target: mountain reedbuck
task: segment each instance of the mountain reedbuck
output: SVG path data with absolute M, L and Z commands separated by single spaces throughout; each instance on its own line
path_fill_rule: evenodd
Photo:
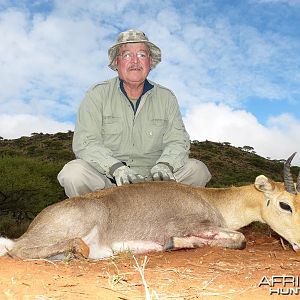
M 290 165 L 295 153 L 286 162 L 284 168 L 284 184 L 274 182 L 261 174 L 256 179 L 254 185 L 226 188 L 195 188 L 174 182 L 149 182 L 112 188 L 87 194 L 62 201 L 46 208 L 40 212 L 30 225 L 27 231 L 19 238 L 15 240 L 0 237 L 0 255 L 8 254 L 13 257 L 26 258 L 44 258 L 63 257 L 64 253 L 71 252 L 93 259 L 99 259 L 111 256 L 119 252 L 128 250 L 136 253 L 198 247 L 206 245 L 241 249 L 245 247 L 246 241 L 242 233 L 234 231 L 254 221 L 266 223 L 275 231 L 289 242 L 295 250 L 300 250 L 300 172 L 295 187 L 290 170 Z

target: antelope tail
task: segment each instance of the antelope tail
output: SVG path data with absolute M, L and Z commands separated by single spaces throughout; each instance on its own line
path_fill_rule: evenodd
M 1 237 L 0 238 L 0 256 L 3 256 L 4 255 L 14 247 L 15 242 L 12 240 L 7 238 Z

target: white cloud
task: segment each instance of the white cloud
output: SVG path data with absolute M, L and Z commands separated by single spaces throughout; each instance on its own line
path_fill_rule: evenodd
M 300 122 L 288 114 L 284 114 L 279 116 L 270 118 L 268 124 L 265 126 L 259 123 L 255 116 L 248 112 L 243 110 L 238 110 L 223 104 L 205 103 L 190 108 L 186 113 L 184 120 L 187 129 L 190 134 L 191 139 L 200 141 L 207 140 L 218 142 L 229 142 L 235 147 L 251 146 L 257 154 L 274 159 L 286 159 L 291 154 L 299 149 L 300 139 L 299 130 L 300 132 Z M 300 153 L 295 158 L 293 163 L 300 165 Z
M 230 141 L 238 146 L 249 145 L 263 155 L 279 158 L 285 157 L 290 149 L 296 150 L 289 133 L 286 137 L 283 133 L 284 114 L 272 118 L 266 126 L 261 125 L 252 113 L 243 111 L 244 103 L 248 98 L 270 99 L 285 101 L 298 101 L 300 81 L 299 62 L 299 39 L 283 35 L 279 32 L 265 31 L 255 26 L 243 15 L 240 23 L 238 14 L 247 10 L 238 11 L 238 7 L 231 7 L 231 14 L 227 15 L 218 5 L 219 1 L 192 1 L 182 2 L 180 7 L 177 1 L 163 1 L 153 0 L 150 6 L 148 1 L 118 0 L 96 0 L 84 1 L 78 0 L 54 1 L 50 10 L 40 11 L 36 8 L 32 11 L 24 3 L 18 7 L 9 6 L 9 1 L 0 0 L 0 6 L 9 8 L 0 10 L 0 33 L 1 37 L 0 50 L 0 115 L 4 116 L 0 129 L 0 135 L 7 138 L 45 131 L 52 132 L 73 128 L 67 120 L 73 119 L 79 104 L 87 88 L 97 82 L 117 75 L 107 67 L 107 50 L 114 42 L 119 32 L 129 28 L 139 28 L 145 31 L 151 40 L 162 49 L 162 62 L 150 75 L 151 79 L 170 88 L 175 92 L 183 112 L 201 109 L 199 113 L 205 121 L 203 125 L 202 139 Z M 197 131 L 197 116 L 188 112 L 186 122 L 193 136 Z M 288 116 L 294 125 L 288 129 L 296 135 L 299 121 Z M 215 116 L 209 117 L 200 112 L 209 106 L 215 112 Z M 272 140 L 280 140 L 280 146 L 274 146 Z M 296 0 L 281 0 L 281 2 L 296 3 Z M 278 156 L 274 155 L 278 148 Z M 212 118 L 215 125 L 211 126 Z
M 12 115 L 4 114 L 0 114 L 0 136 L 3 138 L 7 138 L 11 139 L 18 138 L 22 136 L 29 136 L 33 133 L 50 133 L 65 132 L 69 130 L 74 130 L 74 125 L 70 123 L 66 122 L 58 122 L 48 118 L 44 116 L 36 116 L 25 114 Z
M 108 77 L 109 71 L 99 72 L 106 69 L 107 57 L 106 49 L 108 44 L 106 40 L 107 31 L 105 26 L 100 28 L 88 19 L 74 20 L 50 15 L 46 17 L 35 15 L 32 20 L 25 11 L 10 9 L 0 14 L 0 33 L 2 38 L 0 46 L 0 60 L 1 64 L 0 75 L 1 104 L 0 113 L 12 113 L 16 107 L 20 107 L 25 113 L 37 113 L 36 106 L 32 106 L 32 102 L 39 102 L 39 108 L 38 112 L 52 117 L 66 115 L 72 115 L 76 112 L 78 105 L 87 87 L 95 82 L 95 77 L 103 80 Z M 65 111 L 65 104 L 70 108 Z
M 5 91 L 3 99 L 7 98 L 11 104 L 16 100 L 35 97 L 45 104 L 44 113 L 52 113 L 47 104 L 51 102 L 59 107 L 62 100 L 70 106 L 69 112 L 74 114 L 86 88 L 94 82 L 115 75 L 107 69 L 107 49 L 113 42 L 119 31 L 116 26 L 123 28 L 133 27 L 142 28 L 163 50 L 163 62 L 153 74 L 153 78 L 173 89 L 182 103 L 207 101 L 224 102 L 238 107 L 247 96 L 274 99 L 291 98 L 291 87 L 285 88 L 278 79 L 275 83 L 271 78 L 276 72 L 282 81 L 293 81 L 295 86 L 299 85 L 294 67 L 298 56 L 293 55 L 293 50 L 297 48 L 293 41 L 269 34 L 263 34 L 253 27 L 236 25 L 231 24 L 230 19 L 216 14 L 206 21 L 205 17 L 199 22 L 194 12 L 182 11 L 171 1 L 140 11 L 146 5 L 142 1 L 137 8 L 135 1 L 90 1 L 85 5 L 80 1 L 56 1 L 55 9 L 49 15 L 35 14 L 32 19 L 26 11 L 10 9 L 2 13 L 0 28 L 3 39 L 1 55 L 3 62 L 0 85 L 0 89 Z M 106 22 L 108 17 L 119 20 L 117 24 Z M 64 114 L 63 107 L 55 112 Z M 23 107 L 28 103 L 23 99 Z M 32 106 L 27 105 L 29 113 Z

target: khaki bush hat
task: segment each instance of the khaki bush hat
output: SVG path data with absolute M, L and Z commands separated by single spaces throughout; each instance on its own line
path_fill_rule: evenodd
M 109 65 L 108 65 L 112 70 L 116 71 L 117 69 L 115 63 L 116 56 L 118 55 L 119 48 L 122 44 L 131 43 L 146 43 L 149 47 L 150 51 L 150 55 L 152 59 L 152 68 L 154 68 L 160 61 L 161 63 L 161 51 L 159 47 L 149 41 L 148 38 L 144 32 L 138 30 L 132 29 L 130 29 L 130 30 L 122 32 L 119 35 L 116 44 L 109 48 L 108 53 L 109 61 Z

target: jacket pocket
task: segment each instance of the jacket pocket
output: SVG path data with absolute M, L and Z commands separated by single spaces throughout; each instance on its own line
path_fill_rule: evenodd
M 145 139 L 146 139 L 145 143 L 147 149 L 146 152 L 149 153 L 157 153 L 157 151 L 162 151 L 163 149 L 163 138 L 166 131 L 167 125 L 167 120 L 163 119 L 152 119 L 147 122 L 146 133 Z
M 122 134 L 123 130 L 122 128 L 122 124 L 119 118 L 116 117 L 106 116 L 103 118 L 102 129 L 102 134 L 103 142 L 104 146 L 112 150 L 113 151 L 119 150 L 122 140 Z

